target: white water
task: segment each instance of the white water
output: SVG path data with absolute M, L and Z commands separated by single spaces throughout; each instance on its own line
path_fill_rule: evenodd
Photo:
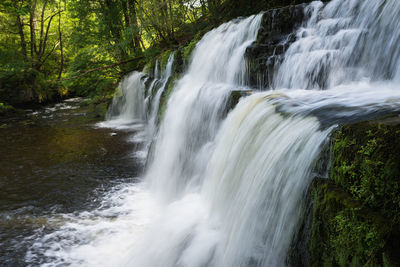
M 135 71 L 125 77 L 121 82 L 118 87 L 106 116 L 107 121 L 99 125 L 105 127 L 113 127 L 123 129 L 127 129 L 132 128 L 132 125 L 137 125 L 142 128 L 145 117 L 144 93 L 145 89 L 145 84 L 144 73 L 138 72 Z
M 61 215 L 63 222 L 61 227 L 53 233 L 38 237 L 26 260 L 33 262 L 38 254 L 47 259 L 45 266 L 55 266 L 68 263 L 74 266 L 200 267 L 205 266 L 225 267 L 238 266 L 284 266 L 287 252 L 301 211 L 301 198 L 314 175 L 315 164 L 328 139 L 329 134 L 336 123 L 376 115 L 383 111 L 400 111 L 399 67 L 399 20 L 396 15 L 400 10 L 399 1 L 334 0 L 325 7 L 319 2 L 310 3 L 305 12 L 311 13 L 309 21 L 297 33 L 298 39 L 289 49 L 275 79 L 275 92 L 257 93 L 242 100 L 225 119 L 226 104 L 231 90 L 243 88 L 246 84 L 246 65 L 243 55 L 246 48 L 255 40 L 261 17 L 257 16 L 225 24 L 207 34 L 197 45 L 188 71 L 177 83 L 169 100 L 166 112 L 156 139 L 154 157 L 142 183 L 122 185 L 105 198 L 102 207 L 95 211 Z
M 153 138 L 156 133 L 158 121 L 158 112 L 159 110 L 161 97 L 165 90 L 169 80 L 172 74 L 172 70 L 174 59 L 174 53 L 171 53 L 168 60 L 167 64 L 163 73 L 160 81 L 161 85 L 157 91 L 152 102 L 151 103 L 151 110 L 147 125 L 147 130 L 148 128 L 147 135 L 151 138 Z M 155 82 L 158 76 L 158 68 L 156 63 L 155 76 Z M 151 90 L 153 86 L 150 86 L 150 90 Z M 150 93 L 149 96 L 151 95 Z
M 158 196 L 171 200 L 180 197 L 186 190 L 198 186 L 207 161 L 212 150 L 209 148 L 218 130 L 225 108 L 225 104 L 229 95 L 230 89 L 236 88 L 244 82 L 243 78 L 246 72 L 244 54 L 246 47 L 255 40 L 260 22 L 261 16 L 247 18 L 239 23 L 231 22 L 223 25 L 205 35 L 203 39 L 197 44 L 189 69 L 183 78 L 179 80 L 168 102 L 166 113 L 163 120 L 154 153 L 156 156 L 146 176 L 147 181 L 151 184 L 152 190 L 156 191 Z
M 298 40 L 286 52 L 284 61 L 278 72 L 275 82 L 275 88 L 299 88 L 303 89 L 318 88 L 331 88 L 344 83 L 367 80 L 392 80 L 399 81 L 400 75 L 400 50 L 398 46 L 400 42 L 400 31 L 398 15 L 400 8 L 400 0 L 374 0 L 370 1 L 352 0 L 334 0 L 325 6 L 319 1 L 311 3 L 305 10 L 311 17 L 297 33 Z
M 149 77 L 144 73 L 134 71 L 122 80 L 117 89 L 110 107 L 107 112 L 106 121 L 97 124 L 98 127 L 112 128 L 120 130 L 129 130 L 134 132 L 129 141 L 141 144 L 141 147 L 131 155 L 135 158 L 145 161 L 148 155 L 150 145 L 154 138 L 157 132 L 159 110 L 161 97 L 164 92 L 172 74 L 172 70 L 174 59 L 174 53 L 171 53 L 164 70 L 160 73 L 158 59 L 156 62 L 152 81 L 146 86 Z
M 148 115 L 148 111 L 149 111 L 151 107 L 151 103 L 152 93 L 154 88 L 159 82 L 160 77 L 159 70 L 159 63 L 158 58 L 155 63 L 154 70 L 153 79 L 149 86 L 148 87 L 146 93 L 145 92 L 146 97 L 144 101 L 145 103 L 145 107 L 146 115 Z M 145 68 L 144 72 L 148 73 L 149 71 Z

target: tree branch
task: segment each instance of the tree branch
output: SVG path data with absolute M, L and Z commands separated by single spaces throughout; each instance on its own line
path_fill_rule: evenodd
M 47 61 L 48 57 L 52 54 L 55 49 L 60 43 L 58 42 L 56 43 L 55 44 L 51 50 L 46 56 L 43 60 L 40 61 L 38 66 L 37 69 L 39 70 L 43 64 Z
M 51 16 L 49 21 L 47 27 L 44 40 L 43 45 L 43 55 L 44 53 L 46 48 L 48 36 L 48 34 L 50 27 L 52 19 L 57 15 L 64 11 L 65 10 L 60 10 L 62 11 L 59 11 L 55 13 Z
M 43 41 L 44 25 L 44 17 L 45 11 L 48 1 L 46 0 L 44 3 L 41 14 L 41 25 L 40 30 L 39 47 L 39 55 L 42 55 L 42 47 Z M 44 54 L 44 49 L 43 52 Z
M 74 79 L 79 78 L 93 72 L 105 69 L 111 68 L 124 64 L 137 60 L 144 58 L 144 56 L 141 56 L 126 60 L 116 63 L 109 65 L 87 70 L 78 75 L 71 77 L 70 77 L 63 79 L 57 80 L 59 81 L 63 81 L 70 80 Z M 80 71 L 76 72 L 79 73 Z

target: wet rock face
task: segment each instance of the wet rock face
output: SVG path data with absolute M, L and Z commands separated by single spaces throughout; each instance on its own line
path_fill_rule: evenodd
M 296 31 L 302 24 L 305 19 L 304 9 L 307 4 L 299 4 L 301 5 L 289 6 L 282 8 L 269 10 L 264 13 L 257 40 L 254 44 L 247 48 L 246 55 L 249 66 L 249 80 L 250 86 L 260 88 L 266 88 L 272 85 L 274 73 L 281 62 L 286 51 L 293 42 L 296 41 Z

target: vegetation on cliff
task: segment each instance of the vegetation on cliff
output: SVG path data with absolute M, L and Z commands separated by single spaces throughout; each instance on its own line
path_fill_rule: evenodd
M 366 122 L 343 126 L 337 134 L 333 144 L 333 161 L 329 180 L 315 180 L 312 187 L 312 196 L 314 209 L 311 244 L 310 248 L 312 266 L 398 266 L 400 262 L 399 256 L 400 246 L 398 241 L 400 237 L 400 184 L 399 153 L 395 153 L 400 149 L 400 125 L 397 120 L 382 122 Z

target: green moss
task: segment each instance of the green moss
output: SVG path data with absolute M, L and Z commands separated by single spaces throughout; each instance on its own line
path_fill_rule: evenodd
M 400 245 L 398 241 L 400 237 L 400 164 L 400 125 L 377 122 L 366 122 L 343 126 L 337 133 L 333 143 L 333 159 L 329 180 L 315 180 L 312 186 L 312 197 L 314 210 L 312 226 L 312 236 L 310 244 L 311 262 L 313 266 L 400 266 Z
M 193 52 L 198 42 L 202 37 L 204 35 L 203 32 L 199 32 L 199 33 L 194 36 L 194 37 L 188 45 L 184 47 L 182 55 L 184 62 L 186 62 L 186 64 L 188 64 L 192 55 Z
M 372 208 L 381 210 L 384 215 L 393 218 L 393 222 L 400 223 L 400 153 L 396 153 L 400 150 L 400 126 L 396 125 L 388 125 L 379 123 L 375 124 L 360 123 L 352 125 L 344 126 L 338 133 L 334 145 L 334 161 L 331 169 L 330 176 L 336 184 L 342 187 L 356 199 Z
M 390 237 L 397 235 L 391 224 L 387 222 L 387 219 L 377 212 L 363 206 L 361 202 L 355 200 L 351 195 L 327 180 L 314 182 L 312 192 L 314 211 L 313 217 L 312 236 L 310 245 L 312 266 L 382 266 L 384 262 L 392 262 L 391 256 L 394 249 L 390 241 Z
M 161 69 L 165 68 L 168 62 L 169 57 L 173 51 L 169 50 L 164 51 L 161 55 L 159 59 Z
M 0 102 L 0 115 L 3 115 L 8 113 L 14 111 L 14 108 L 10 105 L 8 105 L 4 103 Z
M 174 74 L 168 83 L 167 86 L 166 90 L 163 93 L 160 100 L 160 106 L 159 110 L 158 117 L 160 121 L 163 119 L 167 106 L 168 101 L 171 94 L 174 88 L 175 88 L 176 82 L 178 80 L 179 74 L 175 73 L 177 74 Z

